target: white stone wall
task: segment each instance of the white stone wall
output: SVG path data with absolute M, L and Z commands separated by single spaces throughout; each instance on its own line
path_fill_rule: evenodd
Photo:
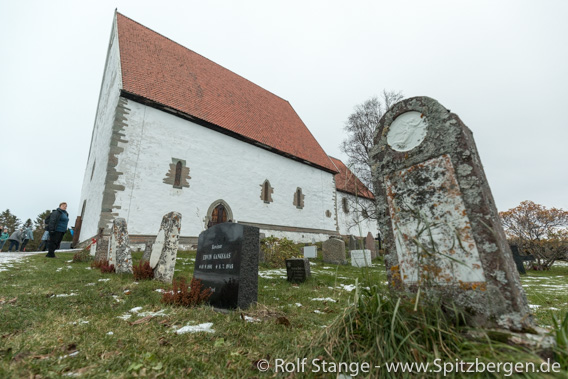
M 363 218 L 361 210 L 363 207 L 368 209 L 374 206 L 372 201 L 368 199 L 354 196 L 354 195 L 341 191 L 337 191 L 337 214 L 340 234 L 345 235 L 352 235 L 365 238 L 370 231 L 375 238 L 377 236 L 378 228 L 377 221 L 367 218 Z M 343 207 L 343 198 L 347 198 L 349 208 L 349 212 L 345 214 Z
M 129 233 L 155 235 L 158 231 L 162 216 L 172 210 L 182 213 L 181 236 L 198 236 L 205 228 L 205 219 L 208 208 L 215 200 L 223 199 L 231 209 L 234 221 L 326 230 L 333 234 L 336 230 L 333 199 L 335 188 L 332 174 L 275 154 L 263 149 L 158 110 L 132 101 L 127 102 L 130 113 L 127 117 L 123 140 L 129 142 L 119 144 L 125 151 L 119 155 L 116 170 L 121 173 L 116 184 L 125 186 L 125 190 L 116 193 L 116 204 L 120 204 L 117 215 L 127 220 Z M 163 182 L 173 158 L 184 160 L 190 169 L 189 188 L 177 189 Z M 266 204 L 261 200 L 261 186 L 267 178 L 275 191 L 271 194 L 273 202 Z M 304 209 L 298 209 L 293 204 L 296 187 L 301 187 L 304 197 Z M 268 235 L 278 235 L 273 230 L 260 230 Z M 307 233 L 288 233 L 293 238 Z M 332 217 L 326 217 L 326 209 L 332 213 Z M 309 243 L 315 235 L 304 238 Z M 321 234 L 323 240 L 328 237 Z
M 122 84 L 119 55 L 116 21 L 115 19 L 112 27 L 104 73 L 99 98 L 88 159 L 84 177 L 80 200 L 77 208 L 81 211 L 84 202 L 86 199 L 86 206 L 79 238 L 83 241 L 94 236 L 97 232 L 99 218 L 101 211 L 103 192 L 106 176 L 113 122 Z M 92 169 L 95 164 L 95 169 L 91 180 Z

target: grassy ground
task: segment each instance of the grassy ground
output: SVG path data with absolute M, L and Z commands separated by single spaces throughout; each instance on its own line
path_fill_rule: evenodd
M 354 294 L 352 288 L 356 281 L 364 278 L 370 282 L 384 282 L 386 278 L 383 264 L 379 262 L 369 269 L 358 269 L 348 266 L 325 265 L 318 259 L 312 267 L 313 278 L 299 286 L 286 282 L 284 269 L 260 269 L 258 305 L 244 312 L 219 313 L 206 306 L 190 309 L 165 306 L 160 302 L 162 295 L 159 291 L 170 287 L 155 281 L 135 282 L 131 275 L 102 274 L 97 270 L 91 270 L 88 263 L 70 263 L 72 254 L 58 253 L 59 258 L 51 260 L 38 256 L 29 257 L 0 273 L 0 377 L 59 377 L 64 376 L 101 377 L 269 377 L 274 373 L 260 373 L 255 364 L 262 359 L 273 361 L 282 353 L 292 357 L 295 351 L 302 351 L 343 311 Z M 559 315 L 568 310 L 568 266 L 562 266 L 545 273 L 530 273 L 522 278 L 530 302 L 542 324 L 552 325 L 551 312 Z M 193 272 L 194 252 L 179 252 L 175 276 L 190 278 Z M 205 324 L 215 332 L 177 334 L 180 327 Z M 135 264 L 142 254 L 134 253 Z

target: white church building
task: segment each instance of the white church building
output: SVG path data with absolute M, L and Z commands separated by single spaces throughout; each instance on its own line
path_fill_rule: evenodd
M 115 13 L 81 195 L 81 213 L 76 223 L 80 242 L 91 240 L 102 227 L 107 235 L 114 219 L 120 217 L 126 219 L 131 242 L 137 244 L 152 240 L 158 232 L 163 215 L 174 210 L 182 214 L 180 246 L 195 245 L 200 233 L 211 225 L 228 221 L 256 226 L 266 235 L 290 238 L 297 242 L 312 242 L 328 239 L 330 235 L 377 235 L 377 224 L 358 208 L 358 204 L 373 202 L 373 196 L 341 161 L 328 156 L 287 101 L 236 74 L 119 13 Z

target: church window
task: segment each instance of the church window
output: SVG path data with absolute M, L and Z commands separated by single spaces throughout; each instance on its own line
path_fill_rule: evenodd
M 273 201 L 272 197 L 273 189 L 270 184 L 270 183 L 267 178 L 262 185 L 261 183 L 261 195 L 260 197 L 263 202 L 268 204 L 269 203 Z
M 342 205 L 344 213 L 349 213 L 348 200 L 346 197 L 343 197 L 342 200 Z
M 92 171 L 90 179 L 92 181 L 95 169 L 96 161 L 96 159 L 93 164 Z
M 326 210 L 325 215 L 327 215 L 325 216 L 329 218 L 333 215 L 332 214 L 330 210 Z
M 174 187 L 181 187 L 180 183 L 181 183 L 182 166 L 182 162 L 180 161 L 178 161 L 176 165 L 175 174 Z
M 295 192 L 294 195 L 294 199 L 293 204 L 297 207 L 295 208 L 302 209 L 304 206 L 304 196 L 302 193 L 302 189 L 298 187 Z

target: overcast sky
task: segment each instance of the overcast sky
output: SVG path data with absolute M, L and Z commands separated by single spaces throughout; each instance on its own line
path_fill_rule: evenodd
M 456 1 L 354 1 L 165 1 L 14 1 L 0 0 L 0 106 L 1 170 L 0 211 L 8 208 L 23 221 L 66 201 L 69 205 L 71 224 L 75 222 L 115 7 L 121 13 L 208 58 L 289 101 L 328 154 L 346 160 L 338 147 L 345 137 L 343 127 L 354 106 L 385 89 L 402 91 L 406 97 L 429 95 L 457 114 L 473 132 L 499 211 L 506 210 L 528 199 L 550 207 L 568 208 L 568 121 L 562 114 L 568 109 L 568 1 Z

